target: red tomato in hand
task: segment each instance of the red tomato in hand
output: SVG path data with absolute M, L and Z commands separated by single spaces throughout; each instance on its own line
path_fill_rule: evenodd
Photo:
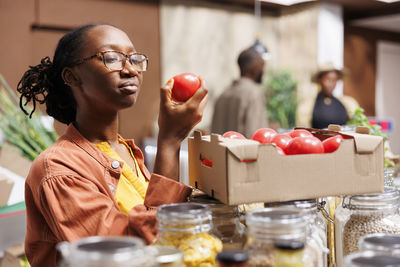
M 286 134 L 277 134 L 272 138 L 271 143 L 275 143 L 277 147 L 281 148 L 281 149 L 285 150 L 289 142 L 292 138 L 290 135 Z
M 307 154 L 320 153 L 324 153 L 324 148 L 321 141 L 317 138 L 312 136 L 307 136 L 303 137 L 299 136 L 301 137 L 296 137 L 291 140 L 288 145 L 285 151 L 286 155 Z
M 331 153 L 337 150 L 340 145 L 341 141 L 345 138 L 342 137 L 342 135 L 337 135 L 328 138 L 323 141 L 322 140 L 322 145 L 323 143 L 325 153 Z
M 173 77 L 174 81 L 172 91 L 172 99 L 179 102 L 184 102 L 194 95 L 195 92 L 200 88 L 201 84 L 201 82 L 197 75 L 190 73 L 183 73 Z
M 246 139 L 242 134 L 234 131 L 227 131 L 229 132 L 226 132 L 221 136 L 225 138 L 236 139 Z
M 301 136 L 313 136 L 311 132 L 308 131 L 303 129 L 296 129 L 294 130 L 288 134 L 293 138 Z
M 271 143 L 272 138 L 277 134 L 275 130 L 268 128 L 260 128 L 252 135 L 251 139 L 259 142 L 263 144 L 270 143 Z

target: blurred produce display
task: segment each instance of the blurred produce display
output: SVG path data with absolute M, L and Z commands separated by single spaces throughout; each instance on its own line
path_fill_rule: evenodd
M 391 150 L 388 142 L 388 138 L 386 134 L 382 132 L 381 127 L 380 125 L 374 125 L 370 123 L 367 117 L 364 113 L 364 109 L 360 108 L 358 108 L 354 113 L 350 121 L 348 121 L 347 125 L 364 126 L 368 127 L 370 130 L 370 134 L 383 137 L 385 141 L 385 156 L 384 167 L 387 168 L 391 167 L 395 167 L 395 163 L 394 158 L 395 158 Z
M 378 125 L 372 125 L 369 121 L 367 117 L 364 113 L 364 109 L 360 108 L 357 108 L 354 113 L 351 119 L 347 123 L 347 125 L 364 126 L 370 128 L 370 134 L 378 136 L 382 136 L 386 141 L 388 136 L 381 131 L 381 127 Z
M 266 85 L 267 110 L 267 114 L 268 118 L 271 123 L 278 122 L 280 128 L 292 128 L 295 126 L 295 122 L 297 105 L 297 96 L 296 92 L 297 86 L 297 81 L 293 79 L 293 78 L 289 71 L 283 70 L 274 70 L 269 73 L 269 78 Z
M 58 137 L 51 125 L 51 126 L 46 125 L 44 118 L 45 115 L 38 108 L 30 119 L 20 108 L 20 99 L 8 84 L 2 75 L 0 73 L 0 128 L 4 135 L 6 141 L 10 143 L 19 149 L 22 155 L 30 160 L 34 160 L 40 153 L 55 142 Z M 23 106 L 26 103 L 21 103 Z

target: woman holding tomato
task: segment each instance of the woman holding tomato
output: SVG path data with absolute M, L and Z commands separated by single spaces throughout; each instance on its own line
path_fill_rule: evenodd
M 320 129 L 327 128 L 329 124 L 344 125 L 350 119 L 354 112 L 359 106 L 356 100 L 349 96 L 343 96 L 339 98 L 333 97 L 333 92 L 336 87 L 337 82 L 342 79 L 345 71 L 335 68 L 332 63 L 327 63 L 320 66 L 318 71 L 312 76 L 312 81 L 318 84 L 319 92 L 316 97 L 309 100 L 299 105 L 297 113 L 297 126 L 310 127 Z
M 25 240 L 25 251 L 31 266 L 56 266 L 56 244 L 61 241 L 70 241 L 92 235 L 136 235 L 151 243 L 156 236 L 156 207 L 160 204 L 185 201 L 186 197 L 191 193 L 191 189 L 178 182 L 179 172 L 179 145 L 201 119 L 207 100 L 207 90 L 202 87 L 185 103 L 177 104 L 170 100 L 173 80 L 160 89 L 161 99 L 160 103 L 158 149 L 154 169 L 154 174 L 150 174 L 143 163 L 143 155 L 133 141 L 124 139 L 118 133 L 118 111 L 131 107 L 136 101 L 148 62 L 147 57 L 136 50 L 129 38 L 123 31 L 110 25 L 94 24 L 80 27 L 66 34 L 59 42 L 52 61 L 47 57 L 26 72 L 18 85 L 18 90 L 21 94 L 21 108 L 25 111 L 23 103 L 32 102 L 34 108 L 38 102 L 46 104 L 47 113 L 59 121 L 68 125 L 67 131 L 56 143 L 41 154 L 34 162 L 26 181 L 25 197 L 27 213 L 27 232 Z

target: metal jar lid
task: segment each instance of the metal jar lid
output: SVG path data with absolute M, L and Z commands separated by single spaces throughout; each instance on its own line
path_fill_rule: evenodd
M 369 234 L 364 236 L 359 239 L 358 244 L 360 250 L 363 251 L 369 250 L 376 251 L 389 252 L 393 253 L 395 251 L 400 251 L 400 235 L 383 233 L 376 233 L 374 234 Z
M 249 260 L 249 255 L 247 251 L 241 250 L 225 250 L 217 254 L 216 260 L 221 263 L 236 264 L 238 264 L 246 262 Z
M 400 197 L 399 192 L 396 188 L 392 187 L 385 187 L 383 193 L 377 193 L 358 195 L 346 197 L 343 199 L 342 206 L 345 208 L 354 210 L 354 209 L 367 211 L 376 210 L 386 210 L 398 207 L 398 201 Z
M 351 254 L 345 257 L 344 262 L 344 267 L 400 267 L 400 257 L 379 253 L 371 251 L 360 252 Z
M 307 234 L 307 227 L 308 223 L 302 211 L 296 208 L 280 207 L 275 208 L 267 208 L 249 211 L 246 216 L 246 224 L 248 227 L 249 234 L 255 235 L 261 238 L 295 239 L 304 238 Z
M 103 266 L 115 264 L 115 266 L 120 266 L 121 263 L 124 266 L 147 266 L 148 261 L 153 255 L 144 247 L 144 243 L 141 239 L 134 237 L 129 237 L 123 236 L 119 237 L 105 236 L 92 236 L 72 242 L 62 242 L 57 244 L 57 249 L 61 253 L 63 261 L 68 266 L 77 266 L 87 264 L 84 266 Z

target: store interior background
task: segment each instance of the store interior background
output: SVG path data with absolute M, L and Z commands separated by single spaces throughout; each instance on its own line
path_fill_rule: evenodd
M 288 69 L 298 82 L 298 101 L 309 97 L 318 89 L 309 79 L 319 63 L 331 61 L 338 67 L 345 66 L 351 73 L 336 90 L 336 95 L 346 94 L 354 97 L 365 110 L 366 115 L 390 119 L 393 123 L 393 129 L 389 136 L 393 136 L 392 148 L 395 153 L 400 152 L 400 131 L 400 111 L 397 107 L 400 91 L 396 89 L 400 82 L 398 72 L 400 68 L 400 3 L 386 3 L 374 0 L 347 0 L 313 1 L 287 6 L 261 1 L 261 20 L 254 16 L 254 0 L 219 0 L 215 1 L 195 0 L 148 0 L 144 1 L 124 0 L 36 0 L 32 1 L 16 0 L 0 0 L 0 56 L 0 72 L 14 89 L 27 66 L 36 64 L 47 55 L 52 57 L 58 39 L 68 30 L 85 23 L 96 22 L 106 22 L 121 28 L 128 33 L 137 49 L 150 57 L 150 66 L 144 77 L 144 81 L 138 102 L 133 108 L 121 112 L 120 133 L 127 138 L 134 138 L 138 144 L 153 135 L 158 111 L 159 87 L 175 74 L 188 71 L 201 75 L 207 82 L 210 98 L 204 117 L 198 128 L 206 131 L 210 124 L 214 100 L 230 82 L 240 74 L 235 60 L 239 52 L 253 44 L 257 34 L 272 56 L 267 63 L 267 69 L 276 68 Z M 56 129 L 61 134 L 66 127 L 56 122 Z
M 170 77 L 183 72 L 192 72 L 202 76 L 206 80 L 209 91 L 209 102 L 202 121 L 196 128 L 208 132 L 215 99 L 231 81 L 239 76 L 236 60 L 240 51 L 252 45 L 257 35 L 272 55 L 267 64 L 266 73 L 271 69 L 280 68 L 289 70 L 298 83 L 297 90 L 298 100 L 302 101 L 313 95 L 317 89 L 310 79 L 320 63 L 331 61 L 339 68 L 345 66 L 349 71 L 349 76 L 336 88 L 335 95 L 347 94 L 354 97 L 364 109 L 367 116 L 391 120 L 394 125 L 389 137 L 394 153 L 400 154 L 400 110 L 398 106 L 400 98 L 400 3 L 386 3 L 374 0 L 346 0 L 312 1 L 288 6 L 261 1 L 261 19 L 256 19 L 253 0 L 60 0 L 0 0 L 0 71 L 12 88 L 16 88 L 19 80 L 28 66 L 38 64 L 44 56 L 52 57 L 58 40 L 68 31 L 79 25 L 96 22 L 110 23 L 124 30 L 129 35 L 137 50 L 148 55 L 150 60 L 149 69 L 144 75 L 144 82 L 137 102 L 134 107 L 120 113 L 120 133 L 126 138 L 134 138 L 136 143 L 141 145 L 146 155 L 149 169 L 154 158 L 156 125 L 159 102 L 159 89 Z M 23 244 L 26 228 L 26 217 L 23 209 L 12 215 L 1 220 L 0 237 L 0 258 L 4 249 L 18 243 Z M 16 180 L 13 193 L 19 201 L 23 201 L 24 180 L 31 164 L 27 159 L 24 163 L 9 160 L 4 166 L 21 176 Z M 187 151 L 181 155 L 181 181 L 188 182 Z M 55 122 L 56 131 L 60 134 L 65 130 L 65 126 Z

